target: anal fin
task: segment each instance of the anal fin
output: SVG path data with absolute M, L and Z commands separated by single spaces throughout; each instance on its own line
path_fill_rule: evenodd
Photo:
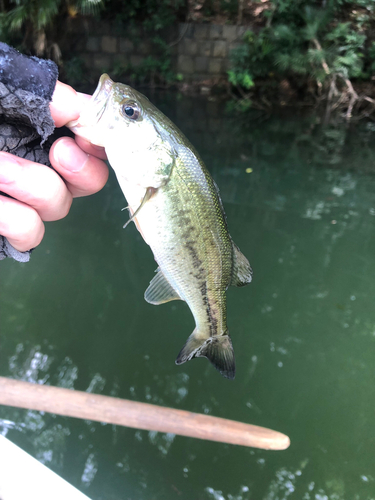
M 144 296 L 145 300 L 149 303 L 154 305 L 158 305 L 164 303 L 174 300 L 181 300 L 180 296 L 170 284 L 165 277 L 160 268 L 158 268 L 154 277 L 151 281 L 149 286 L 146 290 Z
M 232 243 L 233 247 L 233 266 L 231 282 L 230 284 L 234 286 L 241 287 L 246 285 L 252 281 L 252 276 L 253 272 L 248 260 L 242 253 L 235 243 Z

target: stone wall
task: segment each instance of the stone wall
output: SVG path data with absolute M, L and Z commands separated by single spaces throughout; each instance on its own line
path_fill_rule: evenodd
M 245 26 L 226 25 L 190 24 L 182 23 L 179 26 L 179 42 L 177 45 L 177 72 L 182 74 L 185 81 L 200 80 L 211 78 L 219 78 L 226 74 L 229 67 L 229 55 L 231 50 L 239 44 L 243 35 L 246 30 Z
M 173 56 L 173 71 L 182 75 L 184 81 L 189 82 L 209 80 L 217 80 L 224 77 L 229 67 L 229 55 L 231 50 L 239 44 L 243 35 L 247 28 L 243 26 L 229 25 L 215 25 L 182 23 L 172 27 L 163 34 L 165 40 L 171 45 Z M 90 73 L 110 72 L 115 67 L 124 67 L 129 64 L 135 67 L 141 64 L 146 57 L 154 55 L 152 45 L 140 31 L 132 31 L 131 36 L 127 36 L 122 32 L 116 32 L 116 28 L 107 23 L 97 23 L 86 21 L 83 27 L 81 23 L 71 27 L 72 36 L 75 54 L 83 60 Z

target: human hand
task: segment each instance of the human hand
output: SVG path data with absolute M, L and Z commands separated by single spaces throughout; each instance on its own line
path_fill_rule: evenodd
M 80 138 L 62 137 L 52 145 L 49 156 L 55 171 L 48 167 L 4 152 L 0 152 L 0 191 L 9 194 L 12 198 L 0 196 L 0 234 L 6 237 L 12 246 L 22 252 L 32 249 L 41 243 L 45 230 L 43 221 L 55 221 L 67 216 L 74 198 L 93 194 L 103 188 L 108 178 L 108 169 L 104 161 L 106 156 L 103 148 L 99 148 Z M 57 82 L 50 107 L 51 114 L 56 126 L 60 127 L 72 120 L 77 119 L 85 102 L 90 97 L 83 94 L 77 94 L 73 88 L 60 82 Z

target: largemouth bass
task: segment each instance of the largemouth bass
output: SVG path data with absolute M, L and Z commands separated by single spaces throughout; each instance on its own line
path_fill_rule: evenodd
M 225 378 L 233 379 L 235 375 L 235 358 L 226 320 L 226 291 L 229 285 L 240 286 L 248 284 L 252 278 L 252 272 L 249 262 L 232 240 L 227 228 L 226 218 L 217 187 L 196 151 L 179 129 L 153 105 L 145 96 L 126 85 L 113 82 L 105 73 L 100 79 L 97 89 L 78 120 L 68 125 L 75 133 L 86 138 L 93 144 L 104 147 L 109 161 L 115 172 L 121 188 L 126 198 L 131 217 L 145 241 L 152 249 L 158 268 L 144 295 L 146 301 L 156 305 L 175 300 L 182 300 L 187 303 L 195 319 L 196 327 L 177 356 L 176 364 L 181 364 L 196 357 L 206 357 Z

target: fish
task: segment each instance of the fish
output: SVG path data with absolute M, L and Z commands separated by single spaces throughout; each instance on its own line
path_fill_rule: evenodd
M 151 103 L 147 97 L 127 85 L 113 82 L 107 74 L 102 74 L 96 90 L 78 119 L 68 124 L 71 130 L 95 145 L 104 147 L 110 164 L 115 172 L 120 186 L 127 201 L 130 217 L 128 222 L 133 221 L 144 240 L 151 248 L 158 267 L 143 297 L 150 304 L 157 305 L 180 299 L 187 303 L 195 320 L 195 328 L 180 351 L 175 362 L 179 365 L 194 358 L 206 357 L 225 378 L 235 379 L 235 356 L 227 325 L 226 290 L 231 285 L 241 287 L 251 282 L 253 273 L 249 262 L 233 241 L 228 230 L 226 217 L 218 188 L 196 150 L 175 124 Z

